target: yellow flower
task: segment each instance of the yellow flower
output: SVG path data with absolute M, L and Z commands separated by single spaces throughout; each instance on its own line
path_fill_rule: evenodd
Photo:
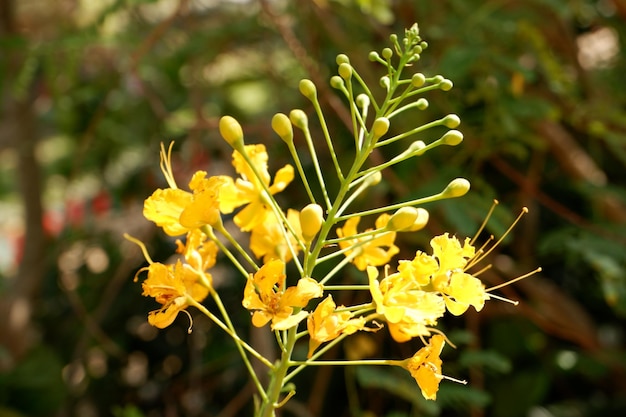
M 435 335 L 430 338 L 429 344 L 420 349 L 412 358 L 408 359 L 405 365 L 407 369 L 415 380 L 420 388 L 424 398 L 435 401 L 440 382 L 443 378 L 441 371 L 442 359 L 441 361 L 440 356 L 445 341 L 444 337 L 440 335 Z
M 254 274 L 249 277 L 244 290 L 244 298 L 242 304 L 246 309 L 253 311 L 252 322 L 254 326 L 261 327 L 265 325 L 271 320 L 271 330 L 285 330 L 294 326 L 307 317 L 308 313 L 300 309 L 306 306 L 311 299 L 321 297 L 323 293 L 323 286 L 313 279 L 307 277 L 299 279 L 297 285 L 285 289 L 285 276 L 284 272 L 285 264 L 280 260 L 272 260 L 264 265 Z
M 185 244 L 180 240 L 176 241 L 177 247 L 176 252 L 183 255 L 189 267 L 199 274 L 203 274 L 207 279 L 207 284 L 212 285 L 212 278 L 210 274 L 206 272 L 207 270 L 215 265 L 218 248 L 216 244 L 212 241 L 199 229 L 193 229 L 187 233 Z
M 167 235 L 174 236 L 181 235 L 192 229 L 214 224 L 219 218 L 219 209 L 218 200 L 219 190 L 224 180 L 218 177 L 206 178 L 206 172 L 200 170 L 194 174 L 189 184 L 192 193 L 178 188 L 173 176 L 171 164 L 171 144 L 166 154 L 163 144 L 161 150 L 161 168 L 170 188 L 156 190 L 150 197 L 145 200 L 143 212 L 145 218 L 152 221 L 162 228 Z
M 174 320 L 180 311 L 184 311 L 189 305 L 189 298 L 199 302 L 205 299 L 209 292 L 207 287 L 199 283 L 197 273 L 189 268 L 187 268 L 179 261 L 174 265 L 166 265 L 159 263 L 152 263 L 147 267 L 143 269 L 148 269 L 148 277 L 142 284 L 143 291 L 142 295 L 147 296 L 154 297 L 156 301 L 162 305 L 161 309 L 150 312 L 148 316 L 148 322 L 152 325 L 159 328 L 164 328 L 170 325 Z
M 405 342 L 417 336 L 430 335 L 429 326 L 436 325 L 438 318 L 442 317 L 445 311 L 445 302 L 438 293 L 423 291 L 414 280 L 408 279 L 398 273 L 387 276 L 378 282 L 378 270 L 374 267 L 367 267 L 370 289 L 377 313 L 383 315 L 388 324 L 391 336 L 396 342 Z
M 268 170 L 268 156 L 265 146 L 261 144 L 256 145 L 246 145 L 244 149 L 261 178 L 257 178 L 250 166 L 238 151 L 233 151 L 233 165 L 241 177 L 235 181 L 231 177 L 225 176 L 220 177 L 225 181 L 220 191 L 220 210 L 224 213 L 230 213 L 240 206 L 246 205 L 234 218 L 235 224 L 243 231 L 250 231 L 265 219 L 263 213 L 271 211 L 267 206 L 263 183 L 272 195 L 284 190 L 294 177 L 294 171 L 292 165 L 287 165 L 277 171 L 273 184 L 270 185 L 270 176 Z
M 358 254 L 351 262 L 360 270 L 365 270 L 367 266 L 380 266 L 388 263 L 393 256 L 399 252 L 399 248 L 393 244 L 397 233 L 393 232 L 384 232 L 381 236 L 372 238 L 371 236 L 363 237 L 359 237 L 352 239 L 339 241 L 339 245 L 341 249 L 345 249 L 357 246 L 361 242 L 366 242 L 354 249 Z M 357 235 L 357 226 L 360 221 L 360 217 L 354 217 L 347 220 L 342 228 L 337 228 L 337 234 L 339 238 L 349 237 Z M 384 228 L 388 223 L 390 216 L 389 214 L 383 214 L 377 218 L 375 223 L 376 229 Z M 344 253 L 348 257 L 354 250 L 348 250 Z M 366 233 L 373 229 L 367 229 Z
M 309 345 L 308 358 L 310 358 L 315 350 L 323 343 L 333 340 L 343 334 L 349 335 L 365 328 L 365 317 L 352 318 L 352 314 L 348 311 L 336 312 L 336 305 L 331 295 L 318 304 L 317 308 L 307 317 L 307 326 L 310 338 Z
M 470 239 L 466 238 L 463 247 L 456 237 L 449 237 L 448 233 L 433 238 L 430 243 L 433 250 L 433 256 L 438 259 L 440 271 L 445 271 L 457 269 L 463 269 L 467 264 L 468 260 L 475 255 L 475 249 L 470 243 Z
M 250 248 L 257 258 L 263 258 L 263 262 L 266 263 L 273 259 L 279 259 L 286 263 L 292 259 L 292 254 L 285 238 L 285 232 L 289 239 L 289 243 L 297 255 L 300 248 L 297 240 L 283 225 L 272 212 L 264 212 L 265 217 L 264 221 L 252 229 L 250 239 Z M 298 211 L 289 209 L 286 216 L 289 224 L 298 237 L 301 237 L 301 232 L 299 215 Z

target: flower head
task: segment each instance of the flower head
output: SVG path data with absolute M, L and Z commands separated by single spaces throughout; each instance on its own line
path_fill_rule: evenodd
M 253 311 L 252 320 L 253 326 L 262 327 L 270 321 L 272 330 L 284 330 L 294 326 L 307 317 L 308 312 L 299 309 L 306 306 L 311 299 L 321 297 L 323 293 L 323 286 L 313 279 L 306 277 L 299 280 L 296 286 L 285 288 L 284 262 L 280 260 L 272 260 L 264 265 L 254 274 L 249 277 L 244 290 L 244 298 L 242 304 L 246 309 Z
M 377 313 L 383 315 L 387 323 L 393 339 L 398 342 L 406 342 L 414 337 L 428 335 L 430 334 L 429 326 L 435 325 L 438 319 L 443 316 L 445 309 L 444 301 L 438 293 L 423 291 L 414 280 L 406 279 L 403 275 L 398 273 L 386 276 L 381 281 L 377 281 L 378 271 L 375 267 L 367 267 L 370 289 Z
M 142 295 L 147 296 L 154 297 L 156 301 L 162 305 L 161 309 L 150 312 L 148 316 L 148 322 L 152 325 L 159 328 L 164 328 L 168 326 L 173 322 L 180 311 L 184 311 L 189 305 L 190 299 L 200 302 L 204 300 L 209 293 L 209 289 L 200 283 L 197 273 L 189 268 L 187 268 L 179 261 L 174 265 L 166 265 L 159 263 L 152 263 L 146 268 L 148 271 L 148 277 L 142 284 L 143 291 Z
M 233 165 L 241 177 L 235 180 L 227 176 L 222 176 L 224 183 L 220 191 L 220 210 L 224 213 L 230 213 L 240 206 L 246 205 L 234 218 L 235 223 L 243 231 L 250 231 L 265 219 L 262 213 L 270 211 L 266 203 L 265 189 L 267 188 L 272 195 L 284 190 L 294 177 L 294 171 L 292 165 L 286 165 L 277 171 L 274 181 L 270 186 L 270 176 L 268 170 L 268 156 L 265 146 L 261 144 L 255 145 L 245 145 L 244 150 L 246 155 L 254 167 L 254 170 L 239 151 L 233 151 Z
M 355 237 L 354 239 L 340 240 L 339 245 L 341 249 L 349 249 L 345 253 L 347 257 L 355 251 L 359 254 L 352 261 L 359 270 L 364 270 L 369 266 L 380 266 L 388 263 L 393 256 L 399 252 L 399 248 L 394 243 L 396 233 L 387 231 L 373 238 L 371 236 L 363 237 Z M 358 235 L 357 226 L 360 221 L 360 217 L 352 217 L 346 221 L 343 227 L 337 229 L 337 234 L 339 238 L 351 237 Z M 390 218 L 390 214 L 383 214 L 377 218 L 375 223 L 376 229 L 380 229 L 385 228 Z M 365 233 L 372 231 L 372 229 L 367 229 Z

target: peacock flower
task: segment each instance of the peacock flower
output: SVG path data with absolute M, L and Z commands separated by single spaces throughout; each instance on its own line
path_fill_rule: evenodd
M 219 218 L 219 190 L 225 180 L 218 177 L 206 178 L 206 172 L 200 170 L 194 174 L 189 184 L 191 192 L 179 189 L 174 179 L 171 164 L 171 144 L 167 152 L 161 145 L 161 167 L 169 187 L 165 189 L 158 189 L 149 197 L 144 202 L 143 214 L 145 218 L 152 221 L 162 228 L 167 235 L 178 236 L 186 233 L 190 230 L 215 223 Z
M 441 372 L 442 361 L 440 355 L 444 345 L 445 340 L 443 336 L 438 334 L 431 337 L 428 344 L 416 352 L 415 355 L 407 360 L 404 365 L 411 375 L 416 381 L 421 390 L 422 394 L 426 399 L 435 400 L 439 387 L 440 381 L 444 378 Z
M 274 259 L 279 259 L 286 263 L 292 259 L 292 252 L 290 246 L 297 255 L 300 248 L 296 237 L 301 238 L 300 220 L 298 211 L 289 209 L 286 218 L 292 231 L 297 235 L 295 236 L 287 229 L 283 225 L 272 212 L 264 212 L 265 220 L 252 229 L 250 239 L 250 248 L 257 258 L 263 258 L 263 262 L 266 263 Z M 287 235 L 289 242 L 285 239 Z
M 379 266 L 387 264 L 393 256 L 399 252 L 399 248 L 394 244 L 396 233 L 387 231 L 376 237 L 369 236 L 355 237 L 354 239 L 340 240 L 339 245 L 341 249 L 347 249 L 344 255 L 348 256 L 355 251 L 359 254 L 354 257 L 352 262 L 358 269 L 363 271 L 369 266 Z M 361 217 L 352 217 L 346 221 L 343 227 L 337 229 L 337 234 L 339 238 L 346 238 L 358 235 L 357 227 Z M 375 223 L 376 229 L 381 229 L 385 228 L 390 218 L 390 214 L 383 214 L 377 218 Z M 368 228 L 365 233 L 371 232 L 373 230 Z
M 294 171 L 292 165 L 286 165 L 277 171 L 274 181 L 270 186 L 270 175 L 268 171 L 268 156 L 265 146 L 261 144 L 249 145 L 244 146 L 245 153 L 254 167 L 254 171 L 240 152 L 233 151 L 233 165 L 240 176 L 237 180 L 227 176 L 221 176 L 224 182 L 220 191 L 219 207 L 222 213 L 230 213 L 240 206 L 245 206 L 234 218 L 235 224 L 243 231 L 250 231 L 265 219 L 264 212 L 271 212 L 268 206 L 265 188 L 273 195 L 284 190 L 294 177 Z
M 214 242 L 208 239 L 207 235 L 203 233 L 200 229 L 193 229 L 187 233 L 185 244 L 180 240 L 176 241 L 177 247 L 176 252 L 182 255 L 185 259 L 188 266 L 199 274 L 202 274 L 206 277 L 208 286 L 212 285 L 212 276 L 206 271 L 215 265 L 218 248 Z
M 209 292 L 209 288 L 200 282 L 198 274 L 190 268 L 185 267 L 180 260 L 174 265 L 166 265 L 159 263 L 152 263 L 147 267 L 139 271 L 148 269 L 148 278 L 142 282 L 143 296 L 154 297 L 156 301 L 162 305 L 161 309 L 150 312 L 148 316 L 148 322 L 152 325 L 158 328 L 164 328 L 170 325 L 175 319 L 179 312 L 185 311 L 190 304 L 190 299 L 200 302 L 204 300 Z
M 445 312 L 445 304 L 443 299 L 438 293 L 423 291 L 415 281 L 407 278 L 399 273 L 388 275 L 378 282 L 378 270 L 374 267 L 368 267 L 367 272 L 369 280 L 369 286 L 373 301 L 376 307 L 376 312 L 384 317 L 388 325 L 392 338 L 398 342 L 406 342 L 414 337 L 427 335 L 431 334 L 428 327 L 436 325 L 437 321 Z
M 273 260 L 263 265 L 256 273 L 250 275 L 244 290 L 244 298 L 241 304 L 247 309 L 253 311 L 252 318 L 252 324 L 257 327 L 262 327 L 271 321 L 271 330 L 286 330 L 296 325 L 306 318 L 309 313 L 301 309 L 306 306 L 311 299 L 321 297 L 323 293 L 323 286 L 313 279 L 306 277 L 299 280 L 296 286 L 292 286 L 285 289 L 285 263 L 280 260 Z
M 309 345 L 308 358 L 310 358 L 315 350 L 323 343 L 333 340 L 343 334 L 349 335 L 365 328 L 365 317 L 352 318 L 352 313 L 348 311 L 337 311 L 337 307 L 330 294 L 323 301 L 319 303 L 313 313 L 308 316 L 307 321 L 307 326 L 310 338 Z

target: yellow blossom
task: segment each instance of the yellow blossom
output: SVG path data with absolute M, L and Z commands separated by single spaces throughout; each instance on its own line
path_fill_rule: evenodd
M 174 265 L 166 265 L 159 263 L 152 263 L 147 267 L 141 270 L 147 269 L 148 273 L 148 277 L 142 284 L 143 291 L 142 295 L 147 296 L 154 297 L 156 301 L 162 305 L 161 309 L 150 312 L 148 316 L 148 322 L 152 325 L 159 328 L 164 328 L 170 325 L 175 319 L 179 312 L 185 310 L 189 305 L 189 298 L 199 302 L 204 301 L 210 290 L 199 282 L 197 273 L 189 268 L 187 268 L 179 261 Z
M 246 309 L 253 311 L 252 322 L 254 326 L 261 327 L 272 321 L 271 330 L 284 330 L 294 326 L 307 317 L 308 313 L 300 309 L 306 306 L 311 299 L 321 297 L 323 293 L 323 286 L 313 279 L 306 277 L 299 280 L 296 286 L 285 288 L 285 281 L 286 277 L 284 272 L 285 264 L 280 260 L 273 260 L 263 265 L 255 274 L 249 277 L 244 290 L 244 298 L 242 304 Z
M 445 339 L 442 335 L 435 335 L 430 338 L 429 344 L 420 349 L 413 357 L 407 360 L 405 366 L 417 383 L 420 388 L 424 398 L 435 401 L 440 382 L 443 378 L 441 371 L 442 362 L 440 355 L 443 348 Z
M 400 251 L 394 244 L 396 232 L 384 232 L 379 236 L 373 238 L 370 236 L 338 241 L 341 249 L 345 249 L 357 246 L 361 242 L 366 242 L 352 250 L 345 251 L 346 256 L 350 255 L 353 251 L 357 251 L 358 255 L 352 260 L 353 264 L 360 270 L 365 270 L 367 266 L 380 266 L 388 263 L 391 258 Z M 349 237 L 357 235 L 357 226 L 360 221 L 360 217 L 352 217 L 346 221 L 343 227 L 337 229 L 337 234 L 339 238 Z M 383 214 L 377 218 L 375 223 L 376 229 L 384 228 L 388 223 L 390 216 L 389 214 Z M 369 229 L 366 232 L 373 230 Z
M 178 188 L 173 176 L 171 164 L 171 145 L 167 153 L 162 146 L 161 153 L 161 168 L 170 187 L 165 189 L 157 189 L 150 197 L 145 200 L 143 212 L 145 218 L 152 221 L 162 228 L 167 235 L 174 236 L 181 235 L 192 229 L 213 224 L 218 220 L 219 216 L 218 196 L 220 187 L 224 180 L 217 177 L 206 178 L 206 172 L 200 170 L 194 174 L 189 184 L 191 193 Z
M 289 239 L 289 244 L 297 254 L 300 248 L 296 237 L 288 231 L 272 212 L 264 212 L 265 217 L 264 221 L 252 229 L 250 239 L 250 248 L 257 258 L 263 258 L 263 262 L 266 263 L 273 259 L 279 259 L 285 262 L 289 262 L 292 258 L 292 253 L 285 238 L 285 232 Z M 301 238 L 301 232 L 299 214 L 296 210 L 289 209 L 286 218 L 291 228 L 297 236 Z
M 348 311 L 337 312 L 335 303 L 331 295 L 328 295 L 307 318 L 307 326 L 310 338 L 309 345 L 308 358 L 310 358 L 315 350 L 323 343 L 333 340 L 343 334 L 349 335 L 365 328 L 365 317 L 352 318 L 352 314 Z
M 212 241 L 199 229 L 193 229 L 187 233 L 185 244 L 180 240 L 176 240 L 177 248 L 176 252 L 183 255 L 188 265 L 195 271 L 201 274 L 205 274 L 210 285 L 212 282 L 212 277 L 205 271 L 215 265 L 218 248 L 216 244 Z
M 272 195 L 284 190 L 294 177 L 294 171 L 292 165 L 286 165 L 277 171 L 274 181 L 270 186 L 270 176 L 268 170 L 268 156 L 265 146 L 261 144 L 256 145 L 246 145 L 244 149 L 246 154 L 251 161 L 260 178 L 255 175 L 253 170 L 241 154 L 237 151 L 233 151 L 233 165 L 240 176 L 237 180 L 227 176 L 221 177 L 225 182 L 220 190 L 220 210 L 224 213 L 230 213 L 240 206 L 245 206 L 234 218 L 235 223 L 243 231 L 250 231 L 265 219 L 263 213 L 271 211 L 267 206 L 263 183 Z
M 423 291 L 414 280 L 408 279 L 398 273 L 386 276 L 381 281 L 377 281 L 378 271 L 375 267 L 367 267 L 371 295 L 376 306 L 377 313 L 383 315 L 388 324 L 391 336 L 396 342 L 405 342 L 417 336 L 422 336 L 430 334 L 429 326 L 434 326 L 439 318 L 443 316 L 445 309 L 444 301 L 438 293 Z

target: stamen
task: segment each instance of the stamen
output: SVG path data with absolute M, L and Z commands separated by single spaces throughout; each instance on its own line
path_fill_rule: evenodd
M 190 323 L 189 327 L 188 328 L 188 334 L 191 334 L 192 332 L 193 323 L 193 319 L 190 313 L 186 310 L 180 310 L 188 316 Z
M 493 212 L 495 208 L 499 203 L 499 201 L 495 199 L 494 199 L 493 203 L 483 221 L 481 225 L 470 242 L 473 246 L 473 244 L 476 240 L 482 231 L 485 227 Z
M 498 285 L 486 289 L 486 293 L 503 287 L 514 283 L 542 271 L 542 267 L 538 267 L 538 268 L 528 273 Z
M 492 247 L 488 250 L 480 257 L 473 262 L 475 264 L 479 262 L 491 253 L 503 240 L 511 231 L 524 215 L 529 211 L 527 207 L 523 207 L 522 210 L 518 216 L 501 237 L 494 243 Z
M 153 262 L 151 258 L 148 253 L 147 249 L 144 243 L 141 241 L 133 237 L 126 233 L 123 234 L 123 235 L 125 239 L 126 239 L 138 245 L 143 253 L 144 257 L 148 263 L 152 264 Z
M 455 382 L 460 384 L 465 385 L 467 384 L 467 381 L 458 379 L 444 375 L 440 374 L 435 374 L 438 378 L 445 379 Z
M 476 272 L 473 272 L 471 275 L 475 277 L 478 277 L 479 275 L 492 268 L 492 264 L 488 264 L 480 270 Z
M 512 300 L 502 297 L 492 294 L 488 294 L 488 298 L 493 298 L 502 301 L 512 304 L 516 306 L 519 304 L 519 301 L 516 301 Z
M 451 342 L 448 338 L 441 330 L 434 328 L 432 328 L 428 327 L 427 329 L 432 332 L 440 335 L 443 337 L 444 337 L 445 342 L 453 348 L 456 349 L 457 347 L 456 345 Z M 422 336 L 420 336 L 420 339 L 424 342 L 425 346 L 427 344 L 424 340 Z
M 173 190 L 178 188 L 176 184 L 172 170 L 171 157 L 174 142 L 172 141 L 169 146 L 167 153 L 166 154 L 165 149 L 163 143 L 161 143 L 160 162 L 160 167 L 168 184 Z

